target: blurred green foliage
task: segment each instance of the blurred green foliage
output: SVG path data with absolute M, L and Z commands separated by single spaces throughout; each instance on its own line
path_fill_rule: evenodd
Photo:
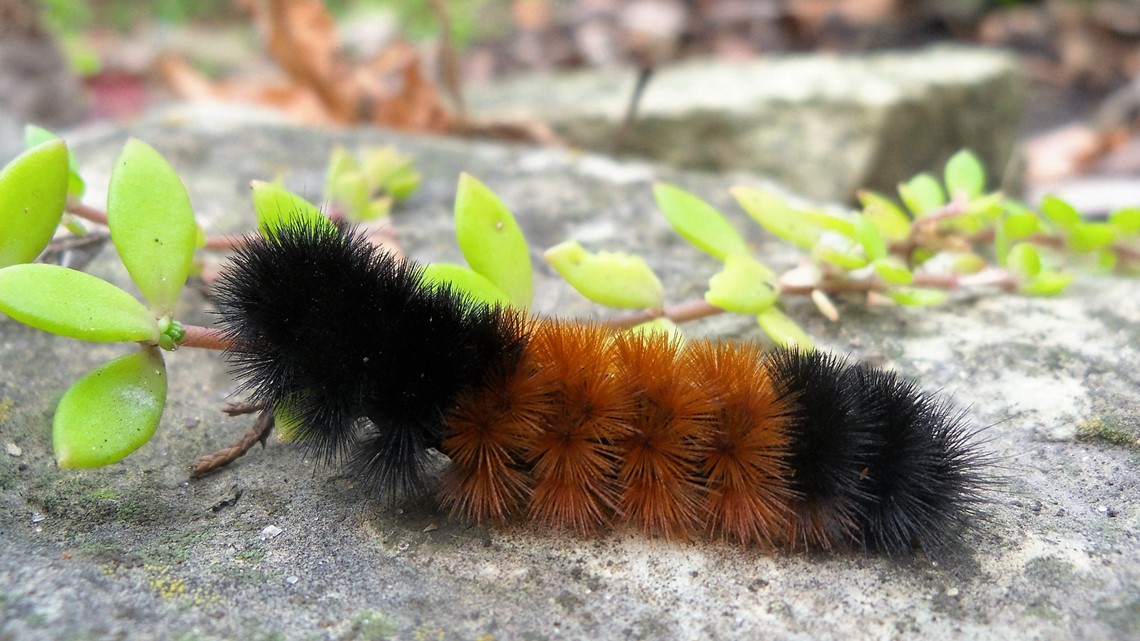
M 38 0 L 45 23 L 58 33 L 71 34 L 98 27 L 127 31 L 143 23 L 154 21 L 177 24 L 195 21 L 212 22 L 239 22 L 247 19 L 247 14 L 233 0 L 155 0 L 151 2 L 138 2 L 134 0 Z M 339 18 L 356 13 L 388 10 L 394 15 L 404 35 L 413 40 L 433 37 L 438 33 L 439 20 L 430 0 L 324 0 L 324 4 L 330 13 Z M 453 42 L 461 47 L 470 42 L 477 30 L 495 32 L 511 28 L 509 0 L 444 0 L 451 20 Z

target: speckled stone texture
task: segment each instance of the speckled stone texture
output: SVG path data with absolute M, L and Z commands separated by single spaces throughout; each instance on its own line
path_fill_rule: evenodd
M 222 472 L 189 483 L 186 463 L 239 437 L 251 419 L 224 417 L 218 410 L 233 387 L 220 356 L 188 348 L 169 356 L 169 405 L 156 438 L 121 464 L 93 471 L 57 471 L 50 454 L 52 408 L 71 380 L 125 349 L 48 336 L 0 318 L 0 444 L 18 446 L 19 457 L 0 452 L 0 639 L 8 641 L 104 639 L 249 640 L 500 639 L 1136 639 L 1140 634 L 1140 498 L 1137 445 L 1140 398 L 1140 287 L 1135 280 L 1088 276 L 1057 299 L 1030 299 L 996 293 L 953 296 L 949 306 L 931 309 L 867 308 L 857 301 L 840 301 L 841 322 L 826 323 L 805 300 L 788 300 L 787 310 L 826 348 L 896 370 L 968 407 L 999 480 L 984 520 L 953 549 L 904 557 L 767 552 L 714 541 L 667 542 L 624 531 L 592 539 L 554 532 L 475 528 L 449 520 L 428 496 L 383 504 L 363 497 L 348 477 L 305 460 L 302 450 L 273 440 Z M 114 156 L 129 134 L 151 142 L 181 172 L 209 233 L 237 232 L 254 227 L 247 181 L 284 174 L 287 185 L 316 198 L 330 146 L 396 143 L 424 173 L 423 188 L 391 220 L 410 256 L 423 260 L 459 260 L 449 221 L 458 172 L 479 176 L 512 207 L 533 247 L 538 312 L 578 317 L 601 315 L 537 260 L 542 248 L 572 237 L 596 249 L 636 251 L 659 272 L 671 302 L 698 297 L 716 264 L 673 235 L 653 205 L 650 182 L 674 181 L 720 205 L 771 265 L 790 267 L 796 256 L 749 223 L 725 192 L 731 184 L 764 184 L 756 177 L 687 174 L 560 152 L 434 139 L 416 139 L 372 131 L 320 131 L 273 125 L 229 107 L 154 115 L 128 129 L 91 129 L 71 135 L 95 203 L 100 203 Z M 723 315 L 684 328 L 691 333 L 755 339 L 760 333 L 748 317 Z M 189 323 L 209 323 L 208 302 L 187 291 L 178 314 Z M 123 285 L 126 274 L 108 249 L 89 270 Z M 241 491 L 237 504 L 210 509 Z

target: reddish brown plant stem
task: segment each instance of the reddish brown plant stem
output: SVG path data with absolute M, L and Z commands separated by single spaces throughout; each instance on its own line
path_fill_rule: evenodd
M 659 309 L 649 309 L 608 320 L 606 324 L 619 330 L 661 318 L 666 318 L 678 324 L 722 313 L 723 310 L 703 300 L 693 300 Z M 957 289 L 963 286 L 994 286 L 1009 290 L 1013 283 L 1009 275 L 1003 271 L 995 270 L 985 278 L 965 278 L 952 274 L 916 274 L 912 286 L 943 289 Z M 821 282 L 814 286 L 782 285 L 779 290 L 783 296 L 809 296 L 816 290 L 829 294 L 840 293 L 881 291 L 887 289 L 887 285 L 877 279 L 859 280 L 832 279 Z
M 920 241 L 924 234 L 936 232 L 941 221 L 961 215 L 966 211 L 967 203 L 964 199 L 954 198 L 939 208 L 919 218 L 915 219 L 910 228 L 910 233 L 905 240 L 891 244 L 890 251 L 902 257 L 911 266 L 911 256 L 915 249 L 920 246 Z
M 264 444 L 274 426 L 274 416 L 272 412 L 261 412 L 250 431 L 246 433 L 238 443 L 199 458 L 191 464 L 190 478 L 195 479 L 226 465 L 241 457 L 259 442 Z
M 191 347 L 218 350 L 225 350 L 233 346 L 218 330 L 192 325 L 183 325 L 184 337 L 179 343 L 179 347 Z
M 78 217 L 103 226 L 108 226 L 108 219 L 106 213 L 96 208 L 84 204 L 73 199 L 69 199 L 66 208 L 68 212 Z

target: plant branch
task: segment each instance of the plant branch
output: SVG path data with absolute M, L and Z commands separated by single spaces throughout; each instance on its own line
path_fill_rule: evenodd
M 648 309 L 607 320 L 605 324 L 616 329 L 624 329 L 660 318 L 665 318 L 678 324 L 722 313 L 725 311 L 702 299 L 685 302 L 659 309 Z M 913 286 L 953 290 L 968 287 L 996 286 L 1008 290 L 1016 288 L 1016 283 L 1012 276 L 1004 270 L 990 269 L 968 277 L 955 274 L 918 274 L 914 276 Z M 780 294 L 786 296 L 810 296 L 816 291 L 828 294 L 859 292 L 880 292 L 889 289 L 889 285 L 878 279 L 852 280 L 839 277 L 829 277 L 814 285 L 802 285 L 780 284 Z
M 179 347 L 191 347 L 218 350 L 225 350 L 231 347 L 232 343 L 218 330 L 192 325 L 183 325 L 184 337 L 179 343 Z
M 238 249 L 245 246 L 249 239 L 244 235 L 237 236 L 227 235 L 223 236 L 213 236 L 207 237 L 204 249 L 215 251 L 229 251 Z
M 231 446 L 201 457 L 195 460 L 191 465 L 190 478 L 195 479 L 230 463 L 244 455 L 256 444 L 260 442 L 263 446 L 274 426 L 274 416 L 272 412 L 264 411 L 257 417 L 252 428 L 242 438 L 239 442 Z
M 108 226 L 108 217 L 106 212 L 69 198 L 66 209 L 70 213 L 80 218 L 105 227 Z M 205 249 L 223 251 L 237 249 L 244 245 L 246 241 L 244 236 L 215 236 L 207 237 Z
M 904 258 L 908 265 L 911 265 L 911 256 L 915 249 L 921 246 L 924 238 L 931 234 L 936 234 L 941 221 L 959 216 L 966 212 L 968 203 L 964 198 L 954 197 L 939 208 L 914 220 L 911 226 L 908 237 L 904 240 L 891 244 L 890 251 Z
M 66 210 L 70 213 L 78 217 L 103 226 L 108 226 L 108 218 L 106 213 L 96 208 L 84 204 L 76 200 L 69 198 L 67 202 Z

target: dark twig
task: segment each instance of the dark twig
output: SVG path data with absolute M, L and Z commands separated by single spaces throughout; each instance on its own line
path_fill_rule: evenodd
M 263 411 L 257 418 L 251 430 L 245 434 L 241 440 L 234 445 L 201 457 L 194 461 L 191 465 L 190 479 L 197 479 L 236 460 L 245 454 L 256 444 L 260 442 L 263 446 L 274 426 L 274 414 L 269 411 Z
M 72 269 L 81 270 L 95 257 L 110 238 L 109 234 L 102 232 L 91 232 L 81 236 L 64 236 L 51 241 L 40 257 L 41 262 L 58 264 Z
M 462 88 L 459 58 L 454 43 L 451 17 L 446 2 L 442 0 L 429 0 L 430 5 L 436 16 L 439 23 L 440 37 L 438 52 L 440 73 L 443 85 L 453 102 L 460 119 L 466 119 L 466 111 Z
M 609 155 L 615 155 L 620 151 L 623 141 L 635 123 L 642 96 L 655 70 L 654 67 L 646 65 L 639 68 L 636 83 L 629 102 L 625 116 L 611 139 L 608 149 Z
M 222 408 L 222 411 L 229 416 L 239 416 L 258 412 L 264 409 L 264 405 L 260 403 L 248 401 L 237 402 L 229 403 Z

